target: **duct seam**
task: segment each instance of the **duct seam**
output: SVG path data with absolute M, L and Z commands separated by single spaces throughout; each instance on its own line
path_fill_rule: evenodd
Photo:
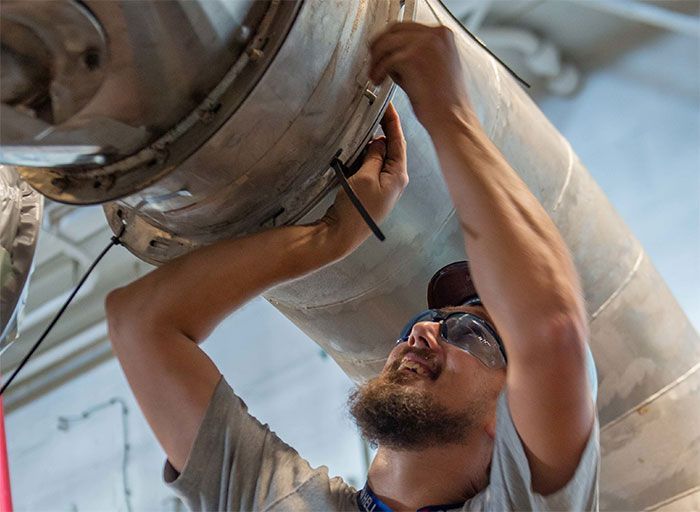
M 652 511 L 659 510 L 660 508 L 675 502 L 683 498 L 691 495 L 696 492 L 700 491 L 700 486 L 696 486 L 664 500 L 656 504 L 651 507 L 643 509 L 646 511 Z
M 694 365 L 682 375 L 657 391 L 638 404 L 631 408 L 615 419 L 603 426 L 600 430 L 601 434 L 611 428 L 641 408 L 647 406 L 666 393 L 693 375 L 700 367 L 700 362 L 698 362 Z
M 503 99 L 501 77 L 499 68 L 495 59 L 489 56 L 489 61 L 495 77 L 496 91 L 496 98 Z M 494 118 L 493 126 L 491 128 L 491 133 L 488 134 L 490 139 L 493 141 L 502 116 L 502 105 L 501 101 L 496 101 L 496 112 Z
M 564 195 L 569 186 L 573 170 L 574 156 L 572 146 L 562 135 L 561 140 L 566 144 L 567 150 L 568 162 L 568 166 L 565 181 L 560 192 L 552 210 L 552 212 L 555 212 L 562 202 L 564 197 Z
M 638 256 L 632 268 L 629 273 L 620 285 L 600 306 L 591 316 L 591 320 L 593 320 L 603 312 L 607 307 L 624 289 L 629 283 L 637 272 L 644 258 L 644 252 L 641 248 Z

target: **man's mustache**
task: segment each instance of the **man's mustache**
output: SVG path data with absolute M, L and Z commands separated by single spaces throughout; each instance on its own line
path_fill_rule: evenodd
M 389 374 L 396 374 L 398 371 L 403 359 L 408 353 L 412 353 L 424 360 L 430 367 L 435 379 L 439 376 L 442 370 L 438 362 L 436 353 L 429 348 L 421 347 L 412 347 L 405 343 L 405 345 L 391 364 L 388 369 Z

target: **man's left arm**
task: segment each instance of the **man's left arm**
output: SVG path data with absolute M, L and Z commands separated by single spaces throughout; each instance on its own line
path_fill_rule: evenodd
M 480 295 L 502 336 L 509 359 L 506 384 L 511 417 L 524 446 L 531 472 L 533 489 L 541 494 L 549 494 L 563 487 L 574 474 L 593 427 L 595 410 L 587 380 L 586 364 L 587 320 L 578 277 L 566 246 L 555 226 L 537 200 L 485 133 L 471 107 L 463 81 L 464 76 L 452 33 L 446 27 L 429 27 L 413 23 L 401 23 L 393 26 L 372 44 L 372 77 L 377 83 L 389 75 L 406 91 L 418 118 L 431 135 L 464 236 L 469 255 L 471 272 Z

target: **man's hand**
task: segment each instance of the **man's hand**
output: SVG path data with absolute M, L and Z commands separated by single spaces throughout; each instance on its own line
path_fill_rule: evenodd
M 381 123 L 385 136 L 374 139 L 370 144 L 361 168 L 348 180 L 352 188 L 374 220 L 379 223 L 390 213 L 409 181 L 406 163 L 406 147 L 398 115 L 393 105 L 389 104 Z M 344 191 L 339 190 L 335 202 L 328 210 L 321 221 L 329 227 L 331 237 L 343 248 L 343 252 L 350 253 L 372 233 Z
M 431 126 L 438 125 L 455 112 L 471 112 L 467 91 L 464 84 L 462 67 L 452 32 L 444 26 L 431 27 L 411 22 L 393 24 L 373 41 L 370 47 L 371 58 L 370 77 L 377 84 L 382 82 L 388 75 L 405 91 L 409 98 L 418 120 L 430 131 Z

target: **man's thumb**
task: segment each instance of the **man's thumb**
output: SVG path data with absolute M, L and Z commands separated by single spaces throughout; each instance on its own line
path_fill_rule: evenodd
M 362 167 L 372 172 L 379 173 L 383 166 L 386 155 L 386 144 L 385 137 L 378 137 L 369 143 Z

